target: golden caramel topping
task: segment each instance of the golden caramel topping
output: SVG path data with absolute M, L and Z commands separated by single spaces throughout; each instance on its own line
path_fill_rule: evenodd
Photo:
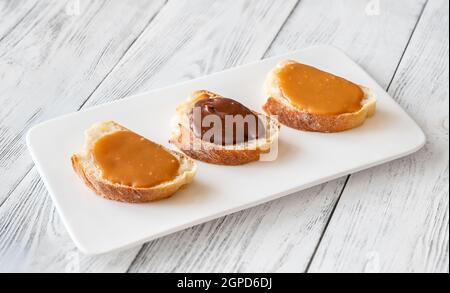
M 362 101 L 364 97 L 364 93 L 359 86 L 345 79 L 320 70 L 311 66 L 298 63 L 294 63 L 285 66 L 279 71 L 278 76 L 282 93 L 289 101 L 293 105 L 300 109 L 302 109 L 314 114 L 324 114 L 333 115 L 356 112 L 362 108 Z
M 148 140 L 130 131 L 118 131 L 100 138 L 93 147 L 92 153 L 95 163 L 101 170 L 104 178 L 112 182 L 119 184 L 137 188 L 148 188 L 173 179 L 177 176 L 179 168 L 179 162 L 176 157 L 159 145 Z

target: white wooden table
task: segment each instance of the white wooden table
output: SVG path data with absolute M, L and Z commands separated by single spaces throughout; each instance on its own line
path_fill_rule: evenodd
M 414 272 L 449 272 L 449 24 L 449 0 L 215 0 L 131 0 L 127 1 L 75 0 L 64 1 L 0 0 L 0 271 L 81 272 Z M 119 253 L 90 257 L 79 254 L 61 222 L 26 149 L 24 134 L 34 124 L 59 115 L 257 60 L 317 44 L 330 44 L 341 48 L 360 64 L 397 100 L 425 131 L 428 141 L 424 148 L 412 156 L 315 187 L 251 209 L 218 219 Z

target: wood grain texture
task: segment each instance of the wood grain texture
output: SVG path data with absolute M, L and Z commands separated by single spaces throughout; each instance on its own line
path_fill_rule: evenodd
M 449 2 L 445 0 L 433 0 L 428 2 L 391 86 L 389 91 L 393 96 L 414 118 L 426 133 L 428 142 L 422 150 L 412 156 L 366 171 L 352 175 L 337 207 L 311 266 L 311 272 L 449 272 L 449 141 L 448 137 L 449 121 L 449 47 L 448 39 L 449 31 Z
M 221 1 L 192 0 L 188 1 L 169 1 L 138 39 L 121 52 L 125 56 L 111 58 L 118 64 L 102 71 L 102 79 L 85 91 L 83 86 L 91 85 L 91 71 L 84 71 L 85 77 L 57 79 L 59 88 L 51 91 L 60 94 L 59 100 L 39 96 L 35 102 L 29 97 L 30 108 L 38 104 L 43 109 L 29 119 L 29 123 L 16 129 L 10 128 L 6 137 L 16 136 L 21 141 L 25 129 L 38 121 L 85 106 L 89 106 L 116 99 L 138 92 L 199 76 L 243 63 L 316 44 L 331 44 L 342 48 L 365 68 L 385 87 L 389 84 L 425 2 L 424 0 L 380 1 L 381 14 L 372 16 L 365 15 L 365 1 L 349 0 L 343 2 L 331 1 L 303 0 L 295 7 L 296 1 L 263 1 L 231 0 Z M 139 247 L 119 253 L 90 257 L 79 254 L 67 234 L 36 171 L 32 169 L 18 186 L 14 188 L 28 169 L 23 162 L 31 163 L 22 147 L 11 151 L 23 157 L 0 171 L 9 187 L 5 187 L 4 191 L 14 190 L 0 209 L 0 271 L 81 271 L 85 272 L 122 271 L 140 272 L 155 271 L 277 271 L 300 272 L 305 271 L 336 204 L 345 181 L 341 179 L 244 211 L 150 242 L 138 253 Z M 427 225 L 437 230 L 429 230 L 425 240 L 433 239 L 441 249 L 430 249 L 421 245 L 429 242 L 415 242 L 418 251 L 429 250 L 433 259 L 441 260 L 439 252 L 446 249 L 448 267 L 448 197 L 446 209 L 442 207 L 442 198 L 437 196 L 430 209 Z M 63 60 L 74 65 L 73 57 L 82 66 L 102 66 L 103 60 L 96 63 L 86 45 L 105 44 L 90 30 L 82 30 L 77 35 L 81 54 L 66 55 Z M 38 66 L 53 68 L 34 75 L 23 74 L 23 81 L 12 80 L 11 84 L 18 86 L 36 80 L 42 83 L 65 70 L 48 61 Z M 20 12 L 11 8 L 17 20 L 22 16 L 25 22 L 38 24 L 47 19 L 44 14 L 35 14 L 32 2 L 25 2 L 29 8 Z M 8 21 L 4 41 L 17 39 L 27 31 L 25 26 L 12 19 Z M 26 45 L 21 54 L 51 45 L 38 43 L 46 34 L 25 35 Z M 429 174 L 430 170 L 423 170 L 425 165 L 412 163 L 405 169 L 392 169 L 391 174 L 398 176 L 407 171 L 416 176 Z M 448 155 L 447 168 L 439 179 L 434 177 L 437 194 L 448 192 Z M 425 42 L 408 55 L 411 59 L 421 56 L 427 60 L 434 51 L 424 50 Z M 386 177 L 386 200 L 402 192 Z M 25 68 L 43 55 L 44 48 L 41 53 L 22 61 L 17 57 L 13 60 Z M 406 73 L 395 91 L 411 94 L 410 89 L 401 87 L 409 80 Z M 419 189 L 422 203 L 428 203 L 429 189 Z M 114 26 L 115 22 L 104 16 L 97 25 Z M 446 142 L 448 148 L 448 111 L 446 120 L 440 121 L 447 134 Z M 0 81 L 4 79 L 6 70 L 0 57 Z M 27 107 L 11 105 L 9 111 L 18 113 Z M 439 261 L 428 261 L 429 271 L 439 267 Z M 447 231 L 439 222 L 433 225 L 432 218 L 435 214 L 441 223 L 447 221 Z M 100 9 L 102 15 L 109 15 L 110 3 Z M 11 119 L 0 110 L 0 124 Z M 94 20 L 87 18 L 75 26 L 80 28 Z M 64 28 L 73 17 L 63 20 L 55 20 Z M 74 32 L 75 28 L 62 31 L 60 37 Z M 345 266 L 359 269 L 358 259 L 354 266 L 348 261 Z M 53 10 L 43 1 L 42 6 L 47 13 Z M 409 197 L 410 207 L 421 204 L 414 202 L 414 197 Z M 4 100 L 10 103 L 18 103 L 10 95 Z M 398 270 L 406 270 L 405 263 L 400 260 Z M 425 96 L 430 88 L 417 88 Z M 438 91 L 441 78 L 430 92 Z M 134 1 L 121 1 L 122 5 L 134 5 Z M 0 48 L 15 45 L 10 41 L 4 46 L 0 40 Z M 340 236 L 341 231 L 335 235 L 326 234 L 327 239 Z M 441 96 L 440 103 L 448 102 L 448 96 Z M 440 37 L 447 40 L 447 78 L 448 74 L 448 38 Z M 0 82 L 0 103 L 4 91 Z M 371 176 L 371 181 L 378 180 L 382 186 L 384 181 Z M 69 79 L 68 88 L 60 85 Z M 317 263 L 313 261 L 312 270 L 318 268 Z M 390 217 L 395 217 L 397 211 L 392 210 Z M 402 248 L 402 243 L 392 249 Z M 51 50 L 55 56 L 59 50 Z M 395 94 L 400 98 L 408 95 Z M 417 166 L 422 173 L 414 171 Z M 418 64 L 415 71 L 421 71 Z M 11 153 L 3 150 L 5 156 Z M 377 257 L 369 253 L 369 258 Z
M 135 254 L 139 251 L 139 247 L 122 252 L 93 257 L 87 257 L 81 254 L 70 239 L 56 211 L 36 170 L 34 167 L 14 192 L 10 199 L 0 209 L 0 272 L 112 272 L 121 272 L 127 269 Z
M 211 271 L 224 272 L 304 272 L 307 267 L 344 185 L 345 179 L 340 179 L 299 193 L 186 230 L 151 242 L 146 245 L 130 268 L 130 272 L 155 272 L 159 271 L 190 272 L 207 272 Z M 302 0 L 293 12 L 273 43 L 266 56 L 270 56 L 322 43 L 335 45 L 344 49 L 384 85 L 388 84 L 393 75 L 422 9 L 425 1 L 382 1 L 385 12 L 374 18 L 369 17 L 364 14 L 365 7 L 358 0 L 346 1 L 346 7 L 335 1 Z M 396 41 L 387 42 L 390 38 Z
M 368 72 L 383 88 L 387 88 L 409 39 L 426 0 L 406 1 L 398 1 L 380 0 L 380 9 L 379 14 L 371 15 L 366 15 L 366 7 L 368 1 L 351 0 L 337 1 L 326 1 L 302 0 L 296 10 L 288 21 L 266 56 L 272 56 L 307 46 L 320 45 L 332 45 L 341 49 Z
M 32 1 L 28 0 L 4 0 L 0 2 L 0 41 L 6 37 L 9 33 L 13 31 L 32 10 L 37 4 L 37 0 Z
M 96 88 L 122 57 L 129 47 L 164 3 L 162 0 L 152 1 L 142 0 L 133 2 L 113 1 L 80 1 L 80 15 L 70 15 L 66 13 L 66 1 L 57 1 L 41 0 L 27 12 L 15 12 L 20 7 L 8 9 L 10 3 L 2 13 L 6 19 L 18 17 L 18 23 L 8 25 L 9 31 L 0 41 L 0 119 L 0 176 L 2 180 L 0 187 L 0 204 L 5 200 L 10 192 L 18 183 L 32 166 L 32 162 L 25 145 L 24 135 L 29 128 L 36 123 L 59 115 L 77 110 L 80 105 Z
M 187 79 L 239 64 L 259 59 L 268 47 L 297 1 L 233 1 L 221 1 L 169 1 L 106 79 L 103 86 L 98 87 L 85 105 L 87 106 L 120 98 L 137 90 L 141 91 L 170 82 Z M 61 225 L 58 217 L 44 217 L 54 213 L 54 208 L 34 168 L 23 180 L 0 209 L 0 223 L 4 224 L 0 232 L 0 262 L 10 264 L 9 270 L 42 271 L 63 271 L 75 263 L 75 271 L 125 271 L 137 253 L 136 249 L 125 251 L 119 255 L 110 255 L 98 257 L 87 257 L 77 254 L 74 245 Z M 55 243 L 60 249 L 48 249 L 48 243 Z M 27 243 L 23 247 L 16 243 Z M 49 225 L 55 229 L 47 229 Z
M 117 99 L 139 92 L 145 91 L 156 87 L 160 88 L 174 83 L 188 80 L 242 64 L 258 60 L 263 56 L 282 25 L 297 2 L 296 0 L 283 1 L 231 0 L 214 1 L 204 0 L 169 1 L 154 20 L 152 27 L 144 32 L 138 41 L 114 70 L 109 78 L 102 83 L 85 105 L 87 107 Z

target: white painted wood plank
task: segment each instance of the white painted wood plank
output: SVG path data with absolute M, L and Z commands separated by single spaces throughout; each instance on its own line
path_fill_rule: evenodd
M 287 51 L 305 46 L 320 45 L 326 44 L 335 46 L 341 49 L 355 61 L 368 71 L 381 86 L 386 88 L 390 82 L 401 55 L 410 36 L 424 4 L 426 0 L 410 1 L 399 1 L 379 0 L 379 14 L 366 14 L 367 4 L 374 1 L 346 0 L 341 1 L 303 0 L 299 5 L 296 12 L 288 22 L 269 52 L 268 56 L 278 55 Z M 301 23 L 297 22 L 302 17 Z
M 449 139 L 448 135 L 449 123 L 449 2 L 445 0 L 434 0 L 428 2 L 389 91 L 396 99 L 415 119 L 426 133 L 428 141 L 425 147 L 416 154 L 383 166 L 352 175 L 338 205 L 311 267 L 312 272 L 449 272 Z
M 36 170 L 34 168 L 13 193 L 11 200 L 7 200 L 0 210 L 0 272 L 95 272 L 99 271 L 106 272 L 122 272 L 127 269 L 135 254 L 139 251 L 139 247 L 127 251 L 95 257 L 86 257 L 79 253 L 70 239 L 56 211 Z
M 86 103 L 85 107 L 103 103 L 157 87 L 161 87 L 219 71 L 245 63 L 259 60 L 265 53 L 287 17 L 298 0 L 281 1 L 233 0 L 218 1 L 200 0 L 190 1 L 170 1 L 154 21 L 152 28 L 146 31 L 120 64 L 115 69 L 111 77 L 106 80 Z
M 14 9 L 7 9 L 1 15 L 7 19 L 12 18 L 13 28 L 8 24 L 9 31 L 0 42 L 0 176 L 2 180 L 0 187 L 0 204 L 4 201 L 10 192 L 31 167 L 32 163 L 25 145 L 24 134 L 31 125 L 54 116 L 76 110 L 101 82 L 117 63 L 129 47 L 164 3 L 163 0 L 152 1 L 144 0 L 130 2 L 116 1 L 97 1 L 80 1 L 80 15 L 70 15 L 66 13 L 66 1 L 40 1 L 27 13 L 18 12 Z
M 20 24 L 24 17 L 26 17 L 37 4 L 37 0 L 32 1 L 28 0 L 4 0 L 0 2 L 0 41 L 10 32 Z
M 141 91 L 170 82 L 173 82 L 220 70 L 224 68 L 259 59 L 267 49 L 287 16 L 297 1 L 236 1 L 232 0 L 222 1 L 188 1 L 170 1 L 162 10 L 149 27 L 130 49 L 121 62 L 92 96 L 87 105 L 120 98 L 137 90 Z M 48 213 L 54 215 L 54 209 L 34 168 L 25 178 L 0 209 L 0 262 L 10 264 L 9 270 L 43 271 L 63 271 L 75 259 L 80 271 L 124 271 L 136 255 L 136 249 L 113 255 L 97 257 L 87 257 L 79 255 L 57 217 L 47 217 Z
M 341 179 L 244 211 L 153 241 L 146 245 L 130 269 L 133 272 L 156 272 L 161 271 L 188 272 L 237 272 L 301 272 L 305 271 L 345 181 Z M 274 42 L 267 56 L 278 54 L 316 44 L 333 44 L 346 50 L 352 58 L 358 61 L 385 86 L 390 82 L 425 1 L 381 1 L 382 13 L 377 16 L 369 17 L 364 14 L 365 7 L 360 0 L 345 1 L 345 7 L 337 1 L 302 0 Z

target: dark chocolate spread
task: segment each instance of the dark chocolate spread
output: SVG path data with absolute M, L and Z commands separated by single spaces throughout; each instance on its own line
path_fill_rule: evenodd
M 210 98 L 201 100 L 196 103 L 191 113 L 191 127 L 195 136 L 209 142 L 221 145 L 234 145 L 264 137 L 265 133 L 264 126 L 260 118 L 249 109 L 240 103 L 232 99 L 226 98 L 219 97 L 215 98 Z M 219 120 L 221 125 L 215 125 Z M 209 116 L 214 115 L 215 117 Z M 211 135 L 213 133 L 216 135 Z

